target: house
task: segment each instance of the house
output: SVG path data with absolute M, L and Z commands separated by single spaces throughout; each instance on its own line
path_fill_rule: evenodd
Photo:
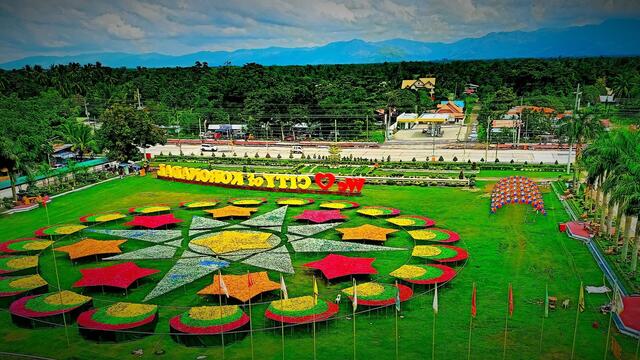
M 504 118 L 511 119 L 520 119 L 524 110 L 528 110 L 534 112 L 542 112 L 545 116 L 550 117 L 557 112 L 555 109 L 547 107 L 543 107 L 524 105 L 526 106 L 516 106 L 508 110 Z
M 436 79 L 435 77 L 425 77 L 417 79 L 409 80 L 403 80 L 401 84 L 401 89 L 408 89 L 412 90 L 423 89 L 435 89 Z
M 520 120 L 515 120 L 502 119 L 498 120 L 492 120 L 492 128 L 492 132 L 496 132 L 493 129 L 511 128 L 515 128 L 520 126 L 521 122 Z
M 448 102 L 442 103 L 437 105 L 437 110 L 434 112 L 437 114 L 450 114 L 453 118 L 452 122 L 457 123 L 463 122 L 465 115 L 463 109 L 451 101 L 446 101 Z
M 464 100 L 453 100 L 452 102 L 459 107 L 464 110 L 465 104 Z M 449 101 L 448 100 L 444 100 L 440 102 L 442 105 L 446 105 Z

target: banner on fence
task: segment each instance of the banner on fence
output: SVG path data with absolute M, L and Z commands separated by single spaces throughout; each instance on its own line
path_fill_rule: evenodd
M 346 177 L 338 181 L 332 173 L 319 173 L 314 176 L 291 174 L 258 174 L 235 171 L 213 170 L 160 164 L 157 173 L 158 178 L 177 181 L 229 187 L 248 188 L 256 189 L 307 193 L 328 193 L 359 194 L 362 190 L 365 180 L 364 178 Z

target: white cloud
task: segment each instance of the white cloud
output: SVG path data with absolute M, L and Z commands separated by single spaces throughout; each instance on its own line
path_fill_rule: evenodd
M 88 27 L 94 24 L 102 28 L 111 34 L 121 39 L 136 40 L 144 38 L 145 32 L 141 28 L 127 23 L 118 14 L 112 13 L 107 13 L 94 18 L 92 22 L 86 24 Z

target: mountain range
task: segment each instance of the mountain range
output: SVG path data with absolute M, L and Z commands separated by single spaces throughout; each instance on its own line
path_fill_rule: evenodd
M 143 53 L 139 54 L 112 52 L 93 53 L 65 56 L 33 56 L 0 64 L 1 69 L 14 69 L 36 64 L 46 67 L 56 64 L 66 64 L 72 62 L 83 64 L 99 62 L 106 66 L 134 68 L 138 66 L 149 67 L 191 67 L 196 61 L 207 62 L 209 66 L 218 66 L 228 62 L 234 65 L 241 65 L 254 62 L 264 65 L 299 65 L 369 63 L 409 61 L 472 60 L 511 58 L 587 57 L 594 56 L 631 56 L 640 55 L 640 20 L 636 19 L 611 19 L 599 24 L 558 28 L 546 28 L 530 31 L 495 32 L 476 38 L 467 38 L 450 43 L 440 42 L 424 42 L 402 39 L 395 39 L 373 42 L 356 39 L 329 43 L 323 46 L 290 48 L 274 47 L 228 51 L 204 51 L 183 55 L 170 55 L 155 53 Z

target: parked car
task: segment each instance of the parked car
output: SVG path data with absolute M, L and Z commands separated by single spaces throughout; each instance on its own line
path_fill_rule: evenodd
M 296 145 L 297 146 L 293 146 L 291 150 L 291 153 L 296 154 L 303 154 L 303 150 L 302 146 Z
M 215 152 L 217 151 L 217 147 L 211 144 L 208 144 L 205 143 L 201 144 L 201 151 L 205 152 L 206 151 Z

